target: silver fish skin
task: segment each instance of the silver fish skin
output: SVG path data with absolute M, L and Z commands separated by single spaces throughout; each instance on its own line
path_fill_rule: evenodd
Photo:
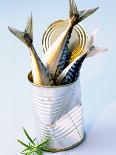
M 73 27 L 80 22 L 80 19 L 81 19 L 81 22 L 83 16 L 83 20 L 87 17 L 96 11 L 98 9 L 93 9 L 89 11 L 87 10 L 86 12 L 90 12 L 88 13 L 87 14 L 85 18 L 85 11 L 84 11 L 83 15 L 79 13 L 79 12 L 75 3 L 74 0 L 69 0 L 70 5 L 69 18 L 70 19 L 63 21 L 67 23 L 68 23 L 67 29 L 59 36 L 53 44 L 44 55 L 42 60 L 45 66 L 49 71 L 52 77 L 53 78 L 57 78 L 59 75 L 67 65 L 67 61 L 69 56 L 68 49 L 69 42 L 71 35 Z M 81 15 L 81 18 L 80 17 L 80 15 Z
M 63 79 L 61 83 L 59 84 L 62 85 L 68 84 L 72 83 L 77 80 L 80 74 L 80 71 L 82 64 L 84 61 L 87 55 L 87 53 L 86 53 L 81 57 L 79 57 L 81 58 L 77 60 L 71 67 L 68 71 L 66 75 Z
M 68 66 L 69 62 L 70 53 L 68 51 L 69 41 L 71 37 L 72 31 L 74 26 L 86 18 L 92 14 L 96 11 L 97 11 L 99 7 L 95 8 L 96 9 L 84 10 L 79 12 L 77 8 L 76 3 L 75 4 L 74 0 L 69 0 L 69 18 L 72 19 L 72 18 L 74 19 L 71 29 L 69 30 L 67 40 L 64 47 L 62 55 L 57 68 L 55 75 L 55 79 L 59 78 L 58 77 L 64 69 Z
M 53 79 L 55 76 L 55 74 L 60 60 L 63 52 L 64 47 L 66 47 L 65 45 L 67 42 L 68 35 L 69 29 L 70 29 L 72 24 L 70 23 L 72 22 L 70 22 L 67 28 L 56 40 L 53 44 L 44 55 L 42 59 L 43 62 L 45 66 L 48 70 L 50 74 L 52 77 Z
M 85 52 L 81 55 L 66 67 L 63 71 L 59 76 L 56 81 L 56 85 L 63 85 L 71 83 L 75 81 L 78 77 L 80 72 L 80 68 L 81 68 L 83 62 L 87 56 L 87 53 Z
M 57 79 L 56 81 L 57 85 L 63 85 L 71 83 L 77 80 L 80 74 L 80 70 L 83 63 L 85 59 L 85 58 L 93 56 L 99 53 L 100 53 L 104 52 L 108 50 L 107 48 L 100 48 L 96 47 L 93 45 L 97 31 L 98 31 L 98 28 L 97 28 L 92 35 L 88 40 L 85 47 L 84 52 L 83 54 L 82 54 L 75 60 L 69 65 L 67 66 L 69 67 L 66 67 Z
M 97 55 L 95 54 L 99 54 L 99 53 L 108 51 L 108 49 L 106 48 L 101 48 L 93 46 L 89 49 L 89 52 L 82 55 L 71 67 L 64 78 L 60 84 L 63 85 L 72 83 L 78 79 L 80 74 L 80 70 L 84 61 L 87 57 L 91 57 Z
M 72 20 L 72 22 L 71 20 L 72 25 L 67 33 L 68 33 L 67 36 L 66 41 L 64 45 L 63 52 L 62 50 L 62 55 L 61 57 L 55 73 L 55 79 L 59 78 L 58 77 L 64 69 L 65 69 L 69 62 L 68 59 L 69 61 L 69 56 L 68 47 L 70 40 L 73 29 L 73 27 L 77 24 L 76 21 L 77 21 L 79 17 L 79 13 L 77 9 L 77 7 L 74 1 L 75 0 L 69 0 L 69 20 L 73 19 Z
M 8 27 L 8 28 L 12 34 L 13 34 L 26 45 L 29 49 L 31 58 L 32 70 L 33 80 L 34 84 L 38 85 L 38 86 L 42 85 L 49 86 L 53 85 L 53 83 L 51 79 L 50 78 L 49 72 L 47 70 L 43 64 L 41 60 L 37 54 L 34 48 L 33 43 L 33 29 L 32 18 L 32 14 L 31 16 L 28 20 L 27 25 L 24 32 L 19 31 L 11 27 Z

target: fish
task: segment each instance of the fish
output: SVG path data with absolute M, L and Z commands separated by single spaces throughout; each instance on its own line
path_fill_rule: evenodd
M 45 67 L 41 60 L 37 54 L 35 49 L 33 45 L 33 23 L 32 14 L 30 15 L 32 16 L 28 18 L 27 24 L 24 32 L 18 31 L 17 29 L 10 27 L 8 27 L 9 31 L 25 44 L 28 48 L 30 52 L 30 53 L 32 68 L 33 83 L 39 86 L 43 85 L 45 86 L 49 86 L 53 85 L 53 81 L 51 79 L 50 75 L 48 71 Z
M 94 33 L 89 40 L 88 44 L 86 40 L 86 45 L 85 43 L 86 47 L 79 48 L 78 46 L 70 53 L 69 60 L 69 64 L 73 62 L 77 57 L 78 59 L 78 56 L 82 54 L 84 52 L 84 48 L 88 49 L 87 48 L 87 46 L 90 46 L 88 45 L 94 43 L 92 41 L 94 40 L 93 37 L 96 36 L 97 32 L 98 31 L 100 26 L 98 26 L 94 32 Z M 84 11 L 83 10 L 83 12 L 84 12 Z
M 84 61 L 87 55 L 86 53 L 81 56 L 79 56 L 78 60 L 76 60 L 72 63 L 66 67 L 57 79 L 56 81 L 56 85 L 63 85 L 72 83 L 78 79 L 80 72 L 80 71 L 82 64 Z
M 68 48 L 69 42 L 72 32 L 74 26 L 86 18 L 90 15 L 94 13 L 100 7 L 98 7 L 94 9 L 87 10 L 82 12 L 81 10 L 80 13 L 77 9 L 77 8 L 76 4 L 74 0 L 69 0 L 69 19 L 64 21 L 64 23 L 68 23 L 68 25 L 65 31 L 59 35 L 59 36 L 53 44 L 44 55 L 42 59 L 43 62 L 45 66 L 48 70 L 53 79 L 56 79 L 59 75 L 64 69 L 67 65 L 68 57 L 69 57 Z
M 57 79 L 56 82 L 57 85 L 62 85 L 69 84 L 74 82 L 79 78 L 80 72 L 81 67 L 84 61 L 87 57 L 91 57 L 96 55 L 96 54 L 108 51 L 108 49 L 106 48 L 102 48 L 96 47 L 93 45 L 97 31 L 98 31 L 98 27 L 93 33 L 91 37 L 88 40 L 85 46 L 85 48 L 82 54 L 77 57 L 73 62 L 66 67 Z
M 106 48 L 95 47 L 94 45 L 93 45 L 92 47 L 91 45 L 90 51 L 87 56 L 88 57 L 92 57 L 96 55 L 101 53 L 106 52 L 110 49 Z

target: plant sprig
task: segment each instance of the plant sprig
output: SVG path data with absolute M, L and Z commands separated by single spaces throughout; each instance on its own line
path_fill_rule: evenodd
M 47 144 L 49 143 L 50 139 L 50 138 L 43 139 L 39 145 L 36 140 L 36 139 L 31 138 L 26 130 L 23 128 L 24 133 L 29 141 L 29 143 L 27 144 L 18 139 L 17 141 L 26 148 L 21 152 L 19 153 L 26 155 L 33 155 L 31 154 L 36 153 L 38 155 L 43 155 L 43 150 L 47 150 Z

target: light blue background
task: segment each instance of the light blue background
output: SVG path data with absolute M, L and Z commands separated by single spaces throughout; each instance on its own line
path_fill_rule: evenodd
M 22 128 L 23 126 L 27 129 L 34 135 L 34 131 L 33 116 L 31 101 L 31 91 L 27 79 L 27 75 L 31 68 L 29 56 L 27 48 L 11 34 L 8 30 L 8 25 L 15 27 L 22 30 L 24 29 L 27 19 L 31 12 L 33 13 L 34 25 L 34 44 L 37 51 L 40 56 L 42 56 L 42 50 L 41 41 L 43 33 L 49 25 L 54 21 L 60 19 L 65 19 L 68 14 L 68 0 L 61 0 L 57 1 L 51 0 L 41 0 L 37 1 L 27 0 L 23 1 L 23 0 L 18 1 L 14 0 L 5 0 L 0 2 L 0 68 L 1 72 L 0 81 L 0 124 L 1 122 L 0 131 L 0 155 L 13 155 L 18 154 L 21 147 L 17 142 L 15 138 L 20 138 L 24 139 L 24 136 L 22 134 Z M 85 118 L 85 128 L 87 133 L 89 133 L 96 120 L 103 109 L 110 105 L 114 103 L 116 105 L 116 51 L 116 2 L 112 0 L 108 1 L 104 0 L 100 1 L 94 0 L 77 0 L 79 9 L 92 8 L 100 5 L 100 9 L 92 16 L 83 22 L 83 24 L 89 34 L 91 34 L 97 25 L 102 25 L 96 39 L 96 45 L 102 47 L 109 47 L 109 52 L 86 60 L 83 65 L 81 72 L 82 101 L 84 106 Z

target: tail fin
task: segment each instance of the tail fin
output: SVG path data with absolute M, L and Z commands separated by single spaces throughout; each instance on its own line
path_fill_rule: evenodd
M 96 55 L 100 53 L 103 53 L 108 51 L 108 48 L 101 48 L 93 46 L 92 46 L 89 51 L 87 55 L 87 57 L 91 57 Z
M 95 38 L 100 26 L 98 26 L 95 30 L 91 36 L 88 40 L 85 47 L 87 53 L 87 57 L 91 57 L 97 54 L 102 53 L 108 51 L 108 49 L 106 48 L 102 48 L 96 47 L 94 46 L 94 42 Z
M 30 18 L 29 18 L 24 32 L 19 31 L 14 28 L 10 27 L 8 27 L 8 28 L 12 34 L 13 34 L 20 40 L 29 47 L 29 45 L 30 47 L 33 41 L 33 28 L 32 24 L 33 26 L 32 17 L 32 13 Z
M 77 6 L 74 0 L 69 0 L 69 17 L 71 18 L 76 17 L 75 20 L 76 24 L 77 24 L 85 19 L 91 15 L 96 11 L 100 8 L 99 7 L 92 9 L 80 11 L 78 11 Z
M 93 44 L 94 44 L 95 38 L 100 27 L 101 26 L 97 26 L 96 28 L 89 39 L 88 40 L 85 47 L 87 51 Z
M 79 12 L 77 8 L 76 3 L 75 4 L 74 0 L 69 0 L 69 17 L 71 18 L 75 15 L 79 17 Z
M 27 34 L 31 37 L 30 38 L 32 41 L 33 43 L 33 23 L 32 12 L 31 15 L 28 19 L 27 24 L 25 30 L 25 34 Z
M 79 18 L 79 22 L 83 21 L 85 19 L 91 15 L 99 9 L 99 7 L 95 7 L 97 8 L 86 10 L 80 11 L 80 13 L 78 14 L 80 14 Z

